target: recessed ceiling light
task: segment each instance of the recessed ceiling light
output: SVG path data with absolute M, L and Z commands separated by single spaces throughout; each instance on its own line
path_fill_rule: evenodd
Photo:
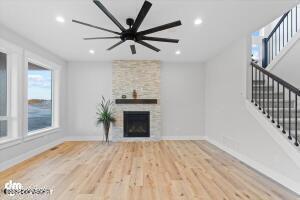
M 56 19 L 57 22 L 64 23 L 65 21 L 65 19 L 61 16 L 57 16 Z
M 180 55 L 181 53 L 180 49 L 179 51 L 178 49 L 175 53 L 176 55 Z
M 90 55 L 91 54 L 95 54 L 95 51 L 91 49 L 92 50 L 89 50 Z
M 201 18 L 196 18 L 194 22 L 194 23 L 196 26 L 202 24 L 202 22 L 203 22 Z

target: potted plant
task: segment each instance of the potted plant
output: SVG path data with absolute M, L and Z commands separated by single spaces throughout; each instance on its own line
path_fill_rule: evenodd
M 102 99 L 100 103 L 97 107 L 97 125 L 103 124 L 104 131 L 105 137 L 105 142 L 109 143 L 109 131 L 111 123 L 115 122 L 114 114 L 113 113 L 112 106 L 113 102 L 110 100 L 106 100 L 102 95 Z

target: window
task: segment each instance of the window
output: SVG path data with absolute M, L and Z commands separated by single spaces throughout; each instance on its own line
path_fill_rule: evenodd
M 255 32 L 254 33 L 253 31 L 252 36 L 256 37 L 260 36 L 260 32 L 258 31 Z
M 6 137 L 8 135 L 8 131 L 7 110 L 7 68 L 7 54 L 0 52 L 0 138 Z
M 52 70 L 46 68 L 30 62 L 28 64 L 28 132 L 30 132 L 38 130 L 52 127 L 53 123 L 53 109 L 52 102 L 53 104 L 52 97 Z
M 257 60 L 261 59 L 260 58 L 260 49 L 259 45 L 253 44 L 252 47 L 252 59 Z

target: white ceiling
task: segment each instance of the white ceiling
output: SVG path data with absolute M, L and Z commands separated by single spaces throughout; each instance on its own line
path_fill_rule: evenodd
M 116 40 L 108 40 L 86 41 L 82 40 L 83 37 L 106 36 L 111 36 L 112 34 L 95 29 L 79 25 L 71 22 L 72 19 L 76 19 L 102 27 L 118 31 L 118 29 L 102 12 L 91 0 L 0 0 L 0 23 L 45 48 L 64 59 L 68 61 L 107 61 L 117 59 L 158 59 L 163 61 L 186 62 L 203 62 L 212 57 L 238 37 L 251 32 L 271 21 L 295 4 L 296 0 L 197 0 L 149 0 L 154 4 L 139 30 L 141 30 L 171 22 L 180 19 L 184 25 L 180 27 L 160 32 L 152 35 L 163 37 L 178 38 L 180 40 L 179 44 L 148 42 L 161 49 L 161 52 L 157 53 L 136 43 L 137 55 L 131 55 L 128 42 L 110 51 L 105 50 L 118 41 Z M 126 18 L 131 17 L 135 18 L 144 0 L 100 0 L 114 16 L 125 26 L 125 22 Z M 192 23 L 197 16 L 203 18 L 203 24 L 197 27 Z M 64 24 L 57 23 L 55 19 L 59 14 L 67 20 Z M 94 49 L 96 53 L 93 55 L 89 54 L 89 49 Z M 175 55 L 175 50 L 179 50 L 183 53 L 180 55 Z

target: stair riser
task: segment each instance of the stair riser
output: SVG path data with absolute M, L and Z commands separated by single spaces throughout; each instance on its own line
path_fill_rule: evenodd
M 298 142 L 300 142 L 300 132 L 298 130 Z M 293 138 L 297 138 L 295 136 L 295 133 L 291 133 L 291 137 Z
M 284 127 L 287 133 L 289 130 L 289 125 L 288 120 L 286 120 L 285 125 L 285 127 Z M 295 125 L 296 124 L 291 122 L 291 129 L 293 132 L 296 128 Z M 300 126 L 299 128 L 300 124 L 299 122 L 298 124 L 297 129 L 299 132 L 300 128 Z M 281 128 L 283 128 L 283 123 L 282 122 L 278 123 L 280 124 Z M 277 125 L 277 122 L 276 123 Z
M 283 104 L 285 108 L 288 108 L 289 107 L 289 103 L 287 101 L 286 103 L 280 102 L 279 104 L 279 108 L 283 108 Z M 266 111 L 268 107 L 269 106 L 270 111 L 273 107 L 272 101 L 271 103 L 270 101 L 268 106 L 268 104 L 266 101 L 264 105 Z M 274 104 L 274 108 L 278 108 L 278 104 L 276 101 Z M 294 103 L 291 103 L 291 108 L 294 108 Z M 261 109 L 263 107 L 263 103 L 261 100 L 261 107 L 260 105 Z M 256 103 L 259 105 L 259 102 Z
M 289 113 L 287 110 L 284 114 L 285 118 L 288 118 L 289 117 Z M 291 118 L 294 118 L 296 115 L 296 113 L 295 112 L 291 112 Z M 279 117 L 282 118 L 283 118 L 283 112 L 279 112 Z M 277 111 L 275 112 L 274 110 L 274 116 L 278 117 L 277 116 Z M 300 112 L 298 112 L 297 114 L 298 115 L 296 116 L 300 118 Z M 272 110 L 270 110 L 270 114 L 272 114 Z
M 266 86 L 255 86 L 253 87 L 253 91 L 257 92 L 255 91 L 259 92 L 259 88 L 260 89 L 262 94 L 263 90 L 265 90 L 266 93 L 269 89 L 270 92 L 273 91 L 273 87 L 269 86 L 270 87 Z M 277 88 L 274 88 L 274 92 L 277 92 Z
M 269 97 L 267 92 L 266 91 L 264 95 L 262 91 L 260 95 L 258 94 L 260 93 L 253 93 L 253 98 L 257 98 L 258 100 L 259 96 L 261 98 L 265 98 L 266 101 L 268 98 L 268 96 L 271 101 L 272 97 L 273 99 L 271 91 L 269 94 Z M 279 100 L 280 99 L 283 99 L 283 93 L 281 93 L 278 95 L 277 93 L 274 93 L 274 99 L 277 99 L 279 95 Z M 288 98 L 287 96 L 284 97 Z
M 267 81 L 260 80 L 253 80 L 253 84 L 263 84 Z

